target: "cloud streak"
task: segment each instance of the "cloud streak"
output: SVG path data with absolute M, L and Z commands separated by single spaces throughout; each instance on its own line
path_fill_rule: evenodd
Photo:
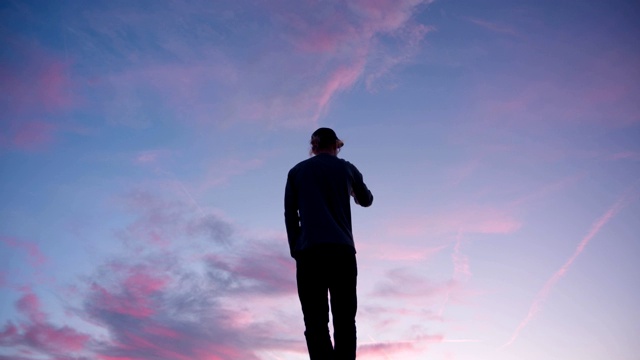
M 547 281 L 534 299 L 526 316 L 517 327 L 507 342 L 500 347 L 506 348 L 516 341 L 521 332 L 534 318 L 541 310 L 543 305 L 553 288 L 567 272 L 588 244 L 613 217 L 628 204 L 632 197 L 625 193 L 599 218 L 594 222 L 586 235 L 582 239 L 571 256 L 567 260 Z
M 461 252 L 462 242 L 462 233 L 458 232 L 451 256 L 453 268 L 452 280 L 460 284 L 464 284 L 471 278 L 472 274 L 470 268 L 468 257 Z M 450 287 L 445 290 L 445 298 L 438 314 L 442 319 L 444 312 L 450 301 L 452 288 Z
M 66 63 L 49 59 L 35 81 L 21 81 L 25 78 L 12 76 L 15 62 L 9 61 L 0 74 L 5 81 L 2 90 L 15 95 L 13 101 L 5 105 L 14 108 L 29 101 L 56 114 L 72 106 L 94 111 L 109 125 L 144 129 L 165 121 L 203 125 L 224 125 L 240 122 L 255 122 L 273 126 L 299 126 L 317 122 L 326 112 L 337 95 L 351 88 L 365 77 L 368 87 L 397 66 L 410 60 L 431 27 L 416 23 L 413 15 L 422 5 L 429 4 L 430 0 L 368 1 L 302 1 L 280 0 L 271 2 L 202 1 L 178 2 L 142 9 L 136 4 L 84 4 L 80 7 L 60 4 L 59 13 L 65 25 L 60 31 L 65 40 Z M 17 146 L 50 141 L 53 129 L 33 126 L 16 132 L 15 138 L 3 140 Z M 25 22 L 37 28 L 38 16 L 23 17 Z M 247 18 L 252 19 L 253 26 L 236 26 Z M 82 94 L 82 104 L 77 103 L 78 94 Z M 75 79 L 72 85 L 69 74 Z

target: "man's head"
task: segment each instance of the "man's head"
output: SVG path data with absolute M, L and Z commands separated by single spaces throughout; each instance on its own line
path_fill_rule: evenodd
M 336 156 L 340 149 L 345 143 L 339 139 L 336 134 L 332 129 L 323 127 L 316 130 L 311 136 L 310 145 L 311 143 L 311 152 L 314 156 L 320 153 L 328 153 Z

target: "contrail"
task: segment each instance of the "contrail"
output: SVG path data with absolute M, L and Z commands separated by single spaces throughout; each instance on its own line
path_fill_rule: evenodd
M 452 281 L 466 282 L 472 275 L 469 268 L 468 258 L 461 253 L 462 237 L 463 232 L 459 228 L 456 238 L 456 242 L 453 249 L 452 256 L 453 272 L 452 277 Z M 438 313 L 438 315 L 441 319 L 450 299 L 451 291 L 449 287 L 446 292 L 445 298 L 442 304 Z
M 564 264 L 545 284 L 535 297 L 527 315 L 515 330 L 508 342 L 507 342 L 499 348 L 504 348 L 512 344 L 516 339 L 520 333 L 540 310 L 544 301 L 545 301 L 553 287 L 567 271 L 589 242 L 601 229 L 612 218 L 630 201 L 632 197 L 628 196 L 629 192 L 625 192 L 602 216 L 593 223 L 587 235 L 583 238 L 570 258 Z

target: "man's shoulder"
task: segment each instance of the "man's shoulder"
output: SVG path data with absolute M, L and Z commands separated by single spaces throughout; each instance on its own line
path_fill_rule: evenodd
M 356 168 L 353 164 L 346 160 L 335 156 L 327 156 L 317 155 L 301 161 L 291 168 L 289 172 L 291 173 L 306 167 L 325 166 L 328 164 L 332 164 L 336 165 L 339 164 L 349 168 Z
M 310 159 L 306 159 L 299 162 L 290 169 L 288 173 L 288 177 L 291 177 L 296 175 L 297 174 L 306 167 L 308 166 L 309 162 L 312 158 L 308 158 Z
M 299 162 L 291 168 L 289 172 L 291 172 L 301 168 L 305 166 L 314 158 L 309 158 L 304 160 L 303 160 Z

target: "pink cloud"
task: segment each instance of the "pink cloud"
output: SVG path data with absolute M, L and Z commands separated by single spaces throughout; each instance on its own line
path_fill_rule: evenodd
M 167 286 L 168 280 L 165 274 L 157 274 L 148 269 L 134 267 L 120 270 L 127 273 L 122 275 L 121 289 L 114 291 L 108 289 L 98 284 L 91 284 L 92 292 L 96 295 L 94 305 L 95 307 L 109 312 L 130 316 L 136 318 L 147 318 L 152 316 L 156 313 L 156 308 L 154 303 L 155 295 L 164 290 Z M 117 269 L 117 267 L 112 267 L 112 269 Z
M 209 334 L 205 326 L 224 328 L 228 331 L 233 331 L 233 313 L 225 312 L 212 302 L 205 298 L 200 298 L 197 292 L 190 294 L 181 292 L 175 278 L 171 284 L 156 278 L 157 273 L 164 277 L 170 274 L 167 267 L 154 269 L 121 263 L 118 267 L 124 268 L 125 273 L 106 279 L 112 284 L 94 285 L 90 288 L 85 310 L 93 323 L 109 330 L 112 340 L 101 344 L 96 352 L 106 358 L 115 358 L 119 356 L 131 359 L 205 359 L 208 355 L 224 358 L 224 353 L 235 352 L 241 356 L 249 354 L 226 344 L 229 338 L 221 333 Z M 204 302 L 202 308 L 198 303 L 188 304 L 190 296 L 196 296 L 195 300 Z M 208 293 L 212 301 L 219 296 Z M 216 340 L 210 336 L 221 336 Z
M 24 240 L 20 240 L 14 237 L 0 236 L 0 241 L 6 245 L 12 248 L 17 249 L 24 251 L 27 255 L 27 260 L 33 267 L 37 268 L 41 268 L 48 261 L 46 257 L 41 250 L 39 245 L 35 242 Z
M 5 346 L 17 349 L 23 349 L 25 352 L 57 358 L 61 356 L 69 356 L 80 353 L 87 348 L 90 337 L 67 326 L 58 327 L 48 322 L 47 315 L 41 310 L 39 298 L 27 288 L 21 298 L 16 302 L 16 307 L 19 312 L 27 317 L 27 321 L 21 322 L 17 326 L 10 322 L 8 322 L 0 333 L 0 346 Z
M 27 41 L 18 37 L 1 39 L 14 57 L 3 57 L 0 67 L 0 93 L 4 94 L 0 102 L 0 106 L 3 110 L 0 122 L 0 128 L 4 134 L 0 141 L 0 145 L 6 148 L 31 151 L 45 148 L 53 142 L 55 135 L 60 130 L 60 125 L 52 120 L 77 106 L 78 102 L 73 83 L 69 74 L 69 64 L 32 41 Z
M 46 318 L 44 314 L 45 313 L 41 313 L 39 300 L 36 295 L 30 292 L 27 292 L 20 298 L 16 304 L 16 308 L 22 313 L 26 315 L 32 323 L 39 323 L 44 322 Z
M 177 331 L 168 327 L 164 326 L 148 326 L 144 328 L 143 327 L 142 331 L 149 334 L 160 337 L 165 338 L 179 339 L 182 335 Z
M 109 271 L 94 279 L 88 291 L 85 307 L 82 311 L 94 325 L 103 327 L 109 331 L 111 340 L 102 342 L 95 351 L 105 359 L 119 356 L 132 359 L 192 359 L 196 360 L 237 358 L 246 359 L 258 359 L 256 352 L 263 348 L 287 349 L 278 346 L 278 340 L 264 333 L 262 326 L 270 326 L 254 314 L 236 310 L 224 302 L 226 297 L 233 294 L 233 302 L 249 300 L 243 297 L 259 294 L 264 296 L 281 291 L 292 294 L 296 287 L 290 286 L 287 290 L 277 290 L 274 286 L 282 287 L 281 281 L 292 285 L 292 281 L 277 276 L 281 265 L 278 259 L 264 253 L 236 259 L 218 259 L 204 263 L 205 273 L 200 273 L 191 268 L 193 262 L 171 260 L 153 257 L 141 258 L 134 263 L 122 262 L 109 265 Z M 212 259 L 213 254 L 204 258 Z
M 16 149 L 33 151 L 44 148 L 53 143 L 54 136 L 57 130 L 56 126 L 51 123 L 40 121 L 26 121 L 12 126 L 12 138 L 8 140 L 5 139 L 6 144 Z
M 46 352 L 59 352 L 60 354 L 77 352 L 84 349 L 89 339 L 88 335 L 80 333 L 71 328 L 66 326 L 60 327 L 46 325 L 44 326 L 35 326 L 25 331 L 24 338 L 25 342 L 30 345 L 30 347 L 44 350 Z
M 320 116 L 322 111 L 326 109 L 332 97 L 336 94 L 352 86 L 359 77 L 363 70 L 365 65 L 363 61 L 359 61 L 348 67 L 339 67 L 330 75 L 319 95 L 317 107 L 318 111 L 314 117 L 315 120 Z
M 11 342 L 15 342 L 16 340 L 19 336 L 19 331 L 17 327 L 13 324 L 12 323 L 8 323 L 5 327 L 0 333 L 0 343 L 3 344 L 9 343 Z
M 134 240 L 127 237 L 146 233 L 137 230 L 152 227 L 161 236 L 171 233 L 171 239 L 164 247 L 138 246 L 134 257 L 129 251 L 98 267 L 77 296 L 83 299 L 82 307 L 74 311 L 81 318 L 108 332 L 108 339 L 95 339 L 91 352 L 96 358 L 159 359 L 183 359 L 200 360 L 233 358 L 257 360 L 260 350 L 291 351 L 298 348 L 297 343 L 288 340 L 289 325 L 281 323 L 276 324 L 269 314 L 274 307 L 281 306 L 281 300 L 268 300 L 294 296 L 295 292 L 294 264 L 285 248 L 276 247 L 271 240 L 254 241 L 249 238 L 238 245 L 229 235 L 236 233 L 230 223 L 212 215 L 202 214 L 179 200 L 170 200 L 144 191 L 128 197 L 126 204 L 133 215 L 130 226 L 124 226 L 125 242 Z M 278 337 L 264 330 L 281 327 Z M 242 305 L 249 302 L 253 304 L 249 309 Z
M 68 66 L 41 48 L 34 46 L 32 42 L 27 41 L 20 44 L 10 41 L 8 43 L 18 55 L 21 61 L 13 63 L 5 63 L 0 66 L 0 92 L 7 95 L 10 101 L 3 105 L 7 107 L 9 111 L 4 115 L 8 117 L 37 113 L 41 114 L 53 111 L 68 110 L 76 103 L 73 96 L 72 83 L 68 75 Z

